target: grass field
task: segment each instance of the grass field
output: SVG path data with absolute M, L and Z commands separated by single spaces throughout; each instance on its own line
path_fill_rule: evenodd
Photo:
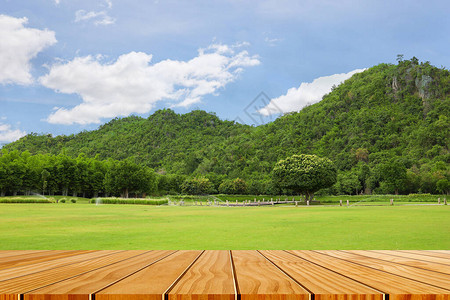
M 336 207 L 317 206 L 309 207 L 193 207 L 130 205 L 57 204 L 0 204 L 0 249 L 177 249 L 450 249 L 450 206 L 418 206 Z

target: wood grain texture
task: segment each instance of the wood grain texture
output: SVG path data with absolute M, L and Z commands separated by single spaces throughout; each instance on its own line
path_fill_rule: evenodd
M 450 261 L 446 259 L 439 258 L 425 255 L 409 253 L 401 251 L 395 250 L 379 250 L 379 252 L 387 254 L 414 259 L 419 260 L 437 263 L 440 264 L 449 265 L 450 267 Z
M 265 257 L 271 261 L 288 274 L 303 286 L 314 294 L 316 300 L 344 300 L 348 299 L 383 300 L 384 294 L 369 287 L 334 272 L 292 255 L 284 251 L 277 251 L 271 250 L 269 251 L 260 251 Z
M 368 257 L 380 259 L 386 261 L 394 262 L 400 264 L 407 265 L 419 268 L 437 272 L 445 273 L 450 275 L 450 266 L 423 261 L 407 258 L 396 256 L 381 253 L 375 250 L 370 251 L 362 250 L 347 250 L 346 252 L 352 253 Z
M 213 300 L 234 300 L 236 295 L 234 285 L 234 280 L 230 255 L 229 251 L 205 251 L 169 292 L 168 297 L 169 300 L 200 300 L 204 299 Z
M 32 253 L 15 256 L 11 256 L 3 259 L 3 260 L 0 264 L 0 270 L 19 266 L 32 264 L 44 261 L 50 261 L 59 258 L 75 255 L 79 253 L 83 253 L 83 251 L 46 251 L 44 252 Z
M 445 254 L 450 257 L 450 250 L 428 250 L 427 252 L 437 253 L 441 253 Z
M 110 255 L 93 260 L 85 261 L 78 263 L 54 269 L 47 270 L 20 277 L 14 278 L 10 280 L 0 282 L 0 294 L 23 294 L 28 292 L 62 280 L 64 280 L 74 276 L 100 268 L 131 257 L 145 253 L 148 251 L 135 250 L 127 251 L 115 253 Z
M 0 258 L 4 264 L 15 263 L 20 265 L 0 270 L 0 300 L 93 300 L 138 300 L 311 300 L 313 294 L 315 300 L 387 300 L 381 298 L 388 295 L 390 300 L 450 300 L 450 265 L 441 262 L 450 261 L 445 257 L 450 251 L 329 251 L 175 251 L 169 250 L 147 251 L 118 251 L 20 251 L 0 251 Z
M 339 259 L 320 253 L 312 251 L 289 250 L 288 252 L 341 274 L 361 283 L 368 285 L 389 295 L 389 300 L 414 300 L 427 299 L 444 300 L 449 299 L 449 291 L 441 288 L 436 287 L 409 279 L 364 266 L 357 265 L 353 263 Z
M 27 254 L 33 253 L 46 252 L 51 251 L 49 250 L 1 250 L 0 253 L 0 262 L 2 262 L 4 258 L 13 256 L 17 256 Z
M 401 252 L 402 252 L 415 254 L 435 257 L 442 258 L 448 260 L 450 260 L 450 255 L 447 253 L 439 253 L 431 251 L 410 250 L 409 250 L 397 250 Z
M 96 300 L 161 300 L 162 296 L 175 281 L 194 261 L 202 252 L 194 249 L 194 251 L 179 251 L 132 275 L 119 282 L 100 291 L 95 294 Z
M 19 295 L 11 294 L 0 294 L 0 300 L 20 300 L 19 297 Z
M 431 271 L 420 269 L 413 267 L 380 260 L 374 258 L 370 258 L 356 254 L 339 251 L 316 251 L 322 253 L 361 265 L 369 267 L 396 275 L 401 276 L 418 281 L 450 290 L 450 275 L 448 275 Z
M 126 277 L 127 276 L 140 270 L 160 259 L 173 253 L 175 251 L 161 250 L 148 252 L 101 268 L 72 278 L 55 283 L 28 293 L 24 294 L 24 300 L 70 300 L 74 299 L 81 300 L 89 300 L 89 296 L 97 291 L 102 289 Z
M 99 258 L 105 256 L 120 252 L 120 250 L 112 251 L 106 251 L 94 251 L 82 254 L 75 255 L 55 260 L 49 261 L 17 267 L 8 269 L 0 270 L 0 281 L 2 281 L 43 271 L 73 264 L 80 262 Z
M 233 250 L 232 254 L 235 270 L 238 290 L 242 300 L 256 300 L 260 299 L 281 300 L 305 300 L 310 299 L 310 293 L 293 280 L 283 273 L 269 261 L 256 251 L 237 251 Z

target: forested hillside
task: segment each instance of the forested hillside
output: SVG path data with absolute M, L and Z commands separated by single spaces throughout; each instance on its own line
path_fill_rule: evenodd
M 268 124 L 254 127 L 221 120 L 213 114 L 200 111 L 179 115 L 168 109 L 157 111 L 146 119 L 134 116 L 113 120 L 103 125 L 97 130 L 69 136 L 58 136 L 30 134 L 13 143 L 3 146 L 4 150 L 28 151 L 32 154 L 57 154 L 64 150 L 65 154 L 76 158 L 82 152 L 88 157 L 109 158 L 120 160 L 131 157 L 138 163 L 152 168 L 162 176 L 178 175 L 184 178 L 202 176 L 209 178 L 217 191 L 223 180 L 244 179 L 249 193 L 271 193 L 280 192 L 271 182 L 270 172 L 277 161 L 293 154 L 314 154 L 330 158 L 336 165 L 339 171 L 337 185 L 324 192 L 353 194 L 358 193 L 412 193 L 419 192 L 436 193 L 449 191 L 450 172 L 448 165 L 450 158 L 448 146 L 450 138 L 450 71 L 414 59 L 402 60 L 397 64 L 380 64 L 354 76 L 335 88 L 318 103 L 304 108 L 299 112 L 289 113 Z

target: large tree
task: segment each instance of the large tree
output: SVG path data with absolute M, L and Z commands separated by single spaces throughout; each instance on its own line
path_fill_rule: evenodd
M 282 188 L 290 189 L 299 194 L 303 195 L 306 200 L 312 200 L 316 191 L 332 186 L 337 181 L 337 171 L 332 161 L 327 158 L 323 158 L 313 155 L 299 154 L 301 155 L 294 155 L 278 162 L 273 169 L 273 180 Z
M 195 178 L 189 178 L 185 180 L 181 186 L 182 191 L 184 194 L 193 195 L 204 195 L 209 194 L 214 191 L 213 190 L 213 185 L 208 178 L 204 177 L 199 177 Z
M 156 176 L 151 168 L 145 167 L 136 164 L 132 158 L 129 158 L 122 161 L 111 161 L 105 176 L 105 186 L 107 191 L 113 194 L 121 194 L 121 197 L 128 198 L 130 193 L 138 194 L 144 197 L 147 193 L 154 192 L 156 188 Z

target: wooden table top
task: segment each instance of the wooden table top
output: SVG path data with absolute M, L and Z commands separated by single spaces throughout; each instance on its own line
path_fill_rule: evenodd
M 280 300 L 450 300 L 450 251 L 445 250 L 433 251 L 375 251 L 357 250 L 353 251 L 241 250 L 237 251 L 215 250 L 162 250 L 94 251 L 90 250 L 70 251 L 41 251 L 0 251 L 0 300 Z

